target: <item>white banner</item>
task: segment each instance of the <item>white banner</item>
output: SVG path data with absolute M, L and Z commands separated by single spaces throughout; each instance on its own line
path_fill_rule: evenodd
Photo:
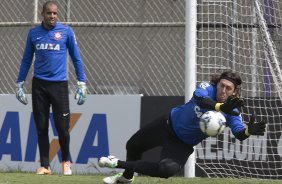
M 70 108 L 71 112 L 70 131 L 70 152 L 73 164 L 72 167 L 74 173 L 96 173 L 101 169 L 97 168 L 96 169 L 98 158 L 111 154 L 116 156 L 122 160 L 126 159 L 126 150 L 125 146 L 127 141 L 140 127 L 140 117 L 141 95 L 88 95 L 85 105 L 78 106 L 72 95 L 70 95 Z M 31 95 L 27 95 L 29 101 L 28 105 L 24 105 L 17 101 L 14 95 L 0 95 L 0 170 L 11 170 L 34 171 L 40 166 L 36 132 L 31 105 Z M 51 110 L 49 122 L 50 156 L 51 168 L 53 172 L 61 173 L 60 154 L 60 148 L 58 142 L 57 132 L 55 128 Z M 108 172 L 108 169 L 103 169 L 102 172 Z

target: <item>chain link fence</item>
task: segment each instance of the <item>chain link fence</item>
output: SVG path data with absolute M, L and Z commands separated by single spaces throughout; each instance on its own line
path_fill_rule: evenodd
M 59 21 L 72 27 L 75 32 L 85 66 L 89 94 L 135 94 L 140 93 L 151 96 L 184 96 L 185 40 L 185 0 L 58 0 L 59 14 Z M 253 19 L 252 1 L 239 0 L 235 1 L 227 0 L 198 0 L 198 6 L 197 81 L 209 80 L 211 74 L 218 73 L 228 69 L 233 69 L 240 72 L 244 82 L 249 81 L 254 75 L 249 72 L 252 68 L 251 60 L 264 61 L 265 55 L 260 33 Z M 42 7 L 46 0 L 1 0 L 0 7 L 0 60 L 2 65 L 0 75 L 0 94 L 13 94 L 15 90 L 15 84 L 24 48 L 27 33 L 30 28 L 40 24 Z M 280 9 L 282 3 L 277 0 L 267 1 L 259 0 L 264 6 L 264 17 L 274 17 L 268 23 L 273 31 L 272 38 L 277 49 L 278 58 L 281 58 L 282 38 Z M 76 81 L 76 77 L 70 60 L 69 69 L 70 91 L 73 92 Z M 242 93 L 246 96 L 256 96 L 261 94 L 248 94 L 253 92 L 252 85 L 248 86 L 244 84 Z M 27 93 L 31 93 L 31 79 L 33 72 L 31 68 L 25 84 Z M 257 59 L 253 57 L 253 47 L 252 43 L 256 43 Z M 271 1 L 273 9 L 269 5 Z M 262 66 L 260 70 L 266 70 Z
M 184 43 L 185 29 L 184 25 L 185 11 L 185 0 L 156 0 L 152 1 L 144 0 L 61 0 L 57 2 L 59 10 L 59 21 L 72 27 L 75 32 L 85 66 L 89 94 L 135 94 L 172 96 L 184 95 Z M 18 73 L 25 44 L 26 37 L 29 29 L 40 24 L 42 17 L 41 18 L 42 5 L 47 1 L 39 0 L 1 0 L 0 7 L 0 43 L 1 49 L 0 54 L 1 58 L 0 87 L 0 93 L 5 94 L 13 94 L 15 91 L 15 83 Z M 75 86 L 76 80 L 74 69 L 70 60 L 69 68 L 70 90 L 73 91 Z M 31 94 L 31 78 L 33 74 L 32 66 L 25 83 L 26 92 Z

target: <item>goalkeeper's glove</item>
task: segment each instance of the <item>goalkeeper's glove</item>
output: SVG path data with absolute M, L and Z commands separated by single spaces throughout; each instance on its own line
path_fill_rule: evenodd
M 266 122 L 265 121 L 255 122 L 255 115 L 252 115 L 252 116 L 249 123 L 248 123 L 247 127 L 245 131 L 245 133 L 247 136 L 252 135 L 264 135 L 265 130 L 266 126 Z
M 84 82 L 78 81 L 77 84 L 75 98 L 77 100 L 77 104 L 80 105 L 84 104 L 84 103 L 86 100 L 87 90 L 86 83 Z
M 240 114 L 239 112 L 233 111 L 234 108 L 238 108 L 242 107 L 244 102 L 243 103 L 243 99 L 236 96 L 229 96 L 226 101 L 227 102 L 221 103 L 216 103 L 215 108 L 216 111 L 221 111 L 227 114 L 234 115 L 235 115 L 235 116 Z
M 20 82 L 17 82 L 16 85 L 16 97 L 19 101 L 25 105 L 29 104 L 28 103 L 28 101 L 26 95 L 25 95 L 23 87 L 24 81 Z

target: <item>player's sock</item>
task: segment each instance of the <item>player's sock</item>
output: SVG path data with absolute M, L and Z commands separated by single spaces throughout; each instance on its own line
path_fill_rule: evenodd
M 158 163 L 149 162 L 143 161 L 125 161 L 127 162 L 121 161 L 119 159 L 118 163 L 118 167 L 116 168 L 122 168 L 126 170 L 125 174 L 123 174 L 124 177 L 129 179 L 133 177 L 133 174 L 131 174 L 130 171 L 133 173 L 134 172 L 151 176 L 158 176 L 159 174 L 159 170 L 158 165 L 159 167 Z
M 123 176 L 127 179 L 132 179 L 134 175 L 134 172 L 128 169 L 127 169 L 123 172 Z

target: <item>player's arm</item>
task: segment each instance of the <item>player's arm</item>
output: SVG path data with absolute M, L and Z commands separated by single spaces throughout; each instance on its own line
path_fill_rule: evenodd
M 205 108 L 213 110 L 215 110 L 215 106 L 217 102 L 211 98 L 210 98 L 209 94 L 212 93 L 212 86 L 211 84 L 206 82 L 202 82 L 197 88 L 194 92 L 193 94 L 193 98 L 195 99 L 197 105 L 201 107 L 201 108 Z
M 77 101 L 77 104 L 80 105 L 84 104 L 86 100 L 87 90 L 86 84 L 86 80 L 85 76 L 83 63 L 80 55 L 79 50 L 75 36 L 73 31 L 72 28 L 69 27 L 68 31 L 68 35 L 67 46 L 69 50 L 69 53 L 71 57 L 75 70 L 78 82 L 77 83 L 76 92 L 74 97 Z
M 223 103 L 219 103 L 212 99 L 208 97 L 199 97 L 194 94 L 194 98 L 196 99 L 196 103 L 202 108 L 205 108 L 218 111 L 221 111 L 227 114 L 234 115 L 238 115 L 241 114 L 233 109 L 239 108 L 243 106 L 243 99 L 240 98 L 235 96 L 231 96 Z
M 26 42 L 26 44 L 20 68 L 18 77 L 16 83 L 16 97 L 19 101 L 25 105 L 29 104 L 23 88 L 24 82 L 25 80 L 33 60 L 34 52 L 35 50 L 32 42 L 31 31 L 29 31 Z
M 67 45 L 69 52 L 70 55 L 74 66 L 77 78 L 78 81 L 86 83 L 86 79 L 84 71 L 84 67 L 80 54 L 79 50 L 75 36 L 75 35 L 71 27 L 69 27 L 68 32 L 68 36 Z
M 194 93 L 193 97 L 195 98 L 197 105 L 198 105 L 202 108 L 206 108 L 208 109 L 215 110 L 215 106 L 217 103 L 216 101 L 208 97 L 199 97 Z
M 21 63 L 19 73 L 17 80 L 17 82 L 21 82 L 25 81 L 26 77 L 31 66 L 34 54 L 35 49 L 33 43 L 32 44 L 32 39 L 31 35 L 32 33 L 33 32 L 29 31 L 27 38 L 24 52 L 23 57 L 21 61 Z
M 236 133 L 233 133 L 235 137 L 241 141 L 246 139 L 251 135 L 264 135 L 264 134 L 266 127 L 266 121 L 255 122 L 255 115 L 252 115 L 252 116 L 248 124 L 247 123 L 247 127 Z

